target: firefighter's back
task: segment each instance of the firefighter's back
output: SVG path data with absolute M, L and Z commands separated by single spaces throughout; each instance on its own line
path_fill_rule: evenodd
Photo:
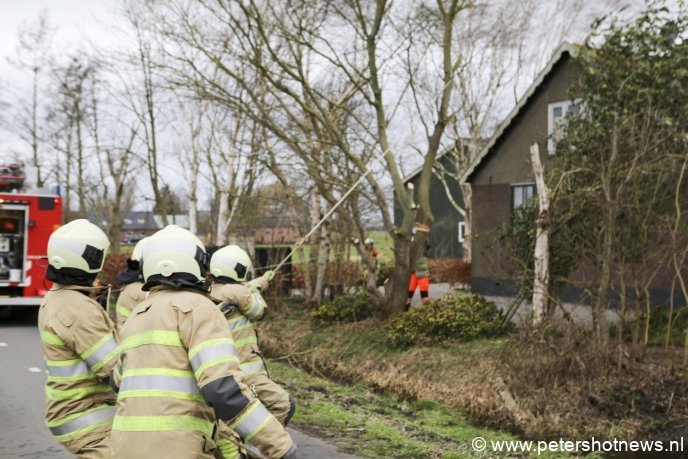
M 126 458 L 137 458 L 164 457 L 170 458 L 213 457 L 214 443 L 212 439 L 215 419 L 212 409 L 205 403 L 198 387 L 186 345 L 189 333 L 203 333 L 202 329 L 193 329 L 194 316 L 203 315 L 203 308 L 216 308 L 212 302 L 200 293 L 160 288 L 154 289 L 148 298 L 137 306 L 122 328 L 120 339 L 120 359 L 124 369 L 122 374 L 118 399 L 118 411 L 113 423 L 112 440 L 113 457 Z

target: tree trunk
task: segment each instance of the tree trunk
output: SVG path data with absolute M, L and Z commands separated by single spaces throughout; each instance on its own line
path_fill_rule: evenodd
M 535 328 L 541 325 L 544 320 L 548 310 L 549 264 L 549 219 L 548 215 L 549 209 L 549 196 L 547 187 L 544 180 L 544 169 L 541 162 L 538 144 L 534 143 L 530 149 L 532 165 L 536 183 L 539 203 L 539 211 L 536 223 L 536 239 L 534 257 L 534 280 L 532 304 L 532 323 Z
M 325 286 L 326 285 L 328 261 L 329 257 L 330 238 L 327 226 L 327 223 L 323 223 L 319 229 L 320 235 L 319 253 L 318 253 L 315 285 L 312 300 L 313 304 L 318 304 L 322 303 Z
M 470 184 L 465 183 L 460 185 L 464 201 L 464 237 L 462 245 L 463 253 L 463 260 L 468 263 L 471 263 L 472 259 L 472 188 Z

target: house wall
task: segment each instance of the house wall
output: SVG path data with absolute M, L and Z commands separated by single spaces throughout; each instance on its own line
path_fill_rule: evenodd
M 462 258 L 463 254 L 462 244 L 458 238 L 458 224 L 464 220 L 460 213 L 454 208 L 447 196 L 443 185 L 439 179 L 433 175 L 430 186 L 430 202 L 434 220 L 429 236 L 430 250 L 428 256 L 433 259 L 446 258 Z M 458 182 L 450 177 L 445 178 L 455 200 L 461 206 L 465 205 Z M 446 169 L 452 171 L 453 166 L 449 156 L 444 154 L 439 160 Z M 420 178 L 420 173 L 409 179 L 415 185 L 415 199 L 418 204 L 417 192 Z M 398 226 L 401 222 L 400 209 L 395 201 L 395 222 Z
M 539 145 L 541 158 L 546 171 L 555 158 L 547 153 L 548 104 L 571 99 L 568 91 L 579 75 L 581 70 L 578 64 L 566 54 L 553 68 L 549 75 L 522 108 L 520 112 L 503 133 L 471 177 L 473 206 L 472 232 L 473 236 L 472 281 L 473 290 L 485 294 L 512 294 L 516 286 L 500 262 L 499 254 L 495 252 L 494 238 L 497 228 L 508 221 L 511 211 L 511 188 L 512 184 L 534 183 L 530 155 L 530 146 L 537 141 Z

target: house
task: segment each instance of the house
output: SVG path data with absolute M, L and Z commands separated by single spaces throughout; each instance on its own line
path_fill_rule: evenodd
M 471 223 L 472 245 L 472 290 L 482 294 L 499 295 L 513 295 L 519 288 L 504 269 L 492 244 L 498 227 L 508 221 L 513 210 L 524 203 L 536 194 L 530 155 L 530 146 L 537 142 L 540 149 L 541 159 L 546 170 L 555 157 L 555 142 L 567 114 L 575 112 L 578 108 L 577 99 L 572 100 L 569 90 L 581 74 L 582 68 L 576 59 L 578 47 L 570 44 L 562 44 L 512 111 L 498 127 L 494 134 L 482 148 L 464 175 L 463 180 L 472 186 L 472 216 Z
M 151 235 L 160 228 L 155 219 L 154 214 L 150 211 L 126 211 L 121 214 L 122 226 L 122 230 L 120 234 L 120 242 L 124 244 L 134 243 L 143 238 Z M 97 214 L 93 212 L 87 212 L 87 219 L 104 229 L 109 226 L 109 222 L 106 217 Z
M 434 220 L 428 241 L 430 245 L 429 257 L 434 259 L 441 258 L 462 258 L 465 229 L 465 222 L 463 216 L 459 213 L 451 202 L 447 194 L 448 188 L 452 194 L 452 199 L 460 206 L 465 205 L 458 181 L 451 176 L 455 174 L 455 165 L 449 148 L 438 154 L 436 161 L 448 173 L 444 175 L 447 186 L 447 190 L 441 180 L 434 173 L 431 179 L 430 188 L 430 204 Z M 413 183 L 416 191 L 418 188 L 422 167 L 420 166 L 404 178 L 404 184 Z M 400 209 L 395 204 L 395 220 L 399 225 L 401 221 Z M 468 148 L 464 144 L 462 147 L 458 145 L 454 148 Z
M 296 242 L 292 224 L 289 218 L 285 217 L 266 217 L 260 220 L 255 230 L 255 243 L 262 245 L 291 244 Z

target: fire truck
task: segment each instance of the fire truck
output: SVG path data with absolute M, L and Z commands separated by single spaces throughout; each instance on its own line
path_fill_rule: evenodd
M 22 191 L 24 178 L 22 165 L 13 164 L 6 166 L 0 165 L 0 306 L 30 306 L 40 304 L 41 298 L 52 285 L 45 278 L 47 259 L 47 243 L 52 232 L 60 226 L 62 219 L 62 203 L 59 195 L 36 193 Z

